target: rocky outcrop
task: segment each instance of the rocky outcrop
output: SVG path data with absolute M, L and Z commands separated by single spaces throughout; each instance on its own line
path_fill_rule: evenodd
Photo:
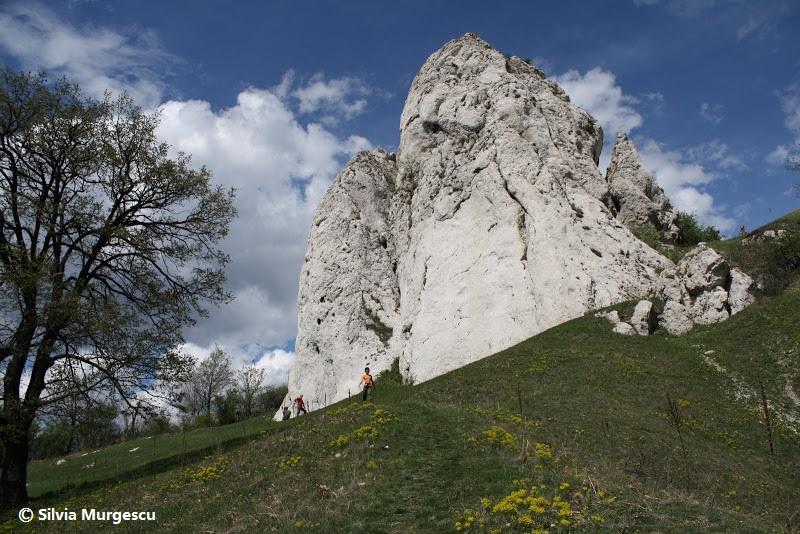
M 612 209 L 616 212 L 617 219 L 630 227 L 651 223 L 659 232 L 663 243 L 676 243 L 680 236 L 680 230 L 677 224 L 677 213 L 671 206 L 664 192 L 655 182 L 644 166 L 636 147 L 626 134 L 620 133 L 617 138 L 606 174 L 606 180 L 609 185 L 609 198 Z
M 741 240 L 743 244 L 748 244 L 756 242 L 760 242 L 774 240 L 780 240 L 787 236 L 787 231 L 784 229 L 768 229 L 766 230 L 754 232 Z
M 631 336 L 636 334 L 644 336 L 650 335 L 656 328 L 658 322 L 658 318 L 654 306 L 650 300 L 641 300 L 637 304 L 632 314 L 630 321 L 627 322 L 622 320 L 617 310 L 596 313 L 595 316 L 606 318 L 612 325 L 612 331 L 619 334 Z
M 665 303 L 663 312 L 660 318 L 660 325 L 673 334 L 682 334 L 691 329 L 694 324 L 710 324 L 722 321 L 753 303 L 753 280 L 741 270 L 731 267 L 723 256 L 703 243 L 688 252 L 674 269 L 669 269 L 663 273 L 664 282 L 660 293 Z
M 648 300 L 642 300 L 637 303 L 631 318 L 630 323 L 637 334 L 645 336 L 650 334 L 655 330 L 658 323 L 658 318 L 653 304 Z
M 603 133 L 592 117 L 570 102 L 562 90 L 535 67 L 518 58 L 505 56 L 472 33 L 446 44 L 429 58 L 414 80 L 401 117 L 399 150 L 396 157 L 380 152 L 358 154 L 337 177 L 315 216 L 301 278 L 296 364 L 290 374 L 290 393 L 304 393 L 316 407 L 338 400 L 354 390 L 365 362 L 379 371 L 398 356 L 403 376 L 419 383 L 507 347 L 555 325 L 594 309 L 653 292 L 659 283 L 658 273 L 674 265 L 634 237 L 604 204 L 610 187 L 597 168 Z
M 613 332 L 625 335 L 650 335 L 659 327 L 674 335 L 682 335 L 691 330 L 695 324 L 710 324 L 723 321 L 754 303 L 754 280 L 738 268 L 732 268 L 724 257 L 703 242 L 693 249 L 673 268 L 665 270 L 662 274 L 662 281 L 657 294 L 663 301 L 663 309 L 659 315 L 650 299 L 638 301 L 629 321 L 623 321 L 617 311 L 599 312 L 595 316 L 606 318 L 613 326 Z
M 387 367 L 398 349 L 394 346 L 393 333 L 398 324 L 399 289 L 393 273 L 397 265 L 391 226 L 389 222 L 390 202 L 396 170 L 394 157 L 382 151 L 360 153 L 354 157 L 339 174 L 318 208 L 310 230 L 308 247 L 301 273 L 298 300 L 298 334 L 295 346 L 297 356 L 289 378 L 289 393 L 303 393 L 315 408 L 347 396 L 349 387 L 355 394 L 355 385 L 352 380 L 365 365 L 371 365 L 375 374 Z

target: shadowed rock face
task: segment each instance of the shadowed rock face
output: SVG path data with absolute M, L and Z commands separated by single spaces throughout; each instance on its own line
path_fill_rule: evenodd
M 672 208 L 664 192 L 655 182 L 644 166 L 637 150 L 626 134 L 618 134 L 606 175 L 613 210 L 617 212 L 617 219 L 629 227 L 650 223 L 658 230 L 664 243 L 676 243 L 680 235 L 680 230 L 677 225 L 677 214 Z
M 656 287 L 659 271 L 673 264 L 636 239 L 602 202 L 609 197 L 609 186 L 597 167 L 603 133 L 589 114 L 572 104 L 562 90 L 537 69 L 518 58 L 505 56 L 472 33 L 446 44 L 427 60 L 412 84 L 401 119 L 401 140 L 396 158 L 381 151 L 357 154 L 337 177 L 316 213 L 300 284 L 296 364 L 290 375 L 290 394 L 303 393 L 315 408 L 340 399 L 355 390 L 365 363 L 376 373 L 399 357 L 402 374 L 418 383 L 493 353 L 590 310 L 651 292 Z

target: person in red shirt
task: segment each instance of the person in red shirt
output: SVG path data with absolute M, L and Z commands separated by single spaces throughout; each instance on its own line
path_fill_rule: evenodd
M 307 414 L 307 412 L 302 394 L 298 396 L 300 397 L 295 398 L 294 401 L 296 407 L 297 415 L 299 416 L 301 411 L 303 414 Z

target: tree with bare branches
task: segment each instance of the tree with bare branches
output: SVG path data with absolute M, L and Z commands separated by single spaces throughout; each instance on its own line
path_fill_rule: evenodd
M 17 73 L 7 69 L 0 73 L 0 372 L 3 378 L 0 435 L 3 451 L 0 479 L 0 507 L 7 508 L 27 501 L 26 479 L 30 429 L 37 411 L 70 395 L 106 386 L 131 407 L 160 381 L 175 379 L 185 369 L 186 359 L 176 350 L 183 341 L 182 328 L 204 313 L 206 305 L 228 302 L 230 295 L 222 288 L 227 257 L 218 247 L 235 215 L 234 192 L 212 184 L 210 170 L 191 168 L 189 155 L 170 156 L 168 146 L 156 140 L 157 115 L 143 112 L 128 96 L 91 100 L 64 79 L 51 84 L 43 74 Z
M 230 358 L 218 345 L 207 358 L 199 362 L 188 375 L 187 382 L 186 400 L 190 406 L 190 411 L 195 414 L 204 413 L 210 419 L 213 402 L 215 397 L 222 394 L 231 384 L 233 380 L 233 373 Z
M 265 369 L 249 365 L 237 371 L 236 376 L 237 384 L 242 396 L 243 410 L 244 416 L 248 417 L 252 415 L 254 411 L 254 403 L 257 396 L 261 391 L 265 377 Z

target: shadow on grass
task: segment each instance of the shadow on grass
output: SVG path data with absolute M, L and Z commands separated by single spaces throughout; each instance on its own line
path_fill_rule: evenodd
M 257 439 L 278 435 L 291 430 L 296 426 L 296 420 L 280 424 L 271 422 L 264 431 L 238 436 L 203 447 L 161 458 L 147 463 L 114 476 L 67 485 L 55 490 L 48 491 L 30 499 L 30 505 L 39 504 L 45 504 L 49 501 L 68 495 L 82 494 L 109 487 L 122 481 L 127 482 L 153 475 L 181 466 L 187 466 L 212 454 L 225 452 Z

